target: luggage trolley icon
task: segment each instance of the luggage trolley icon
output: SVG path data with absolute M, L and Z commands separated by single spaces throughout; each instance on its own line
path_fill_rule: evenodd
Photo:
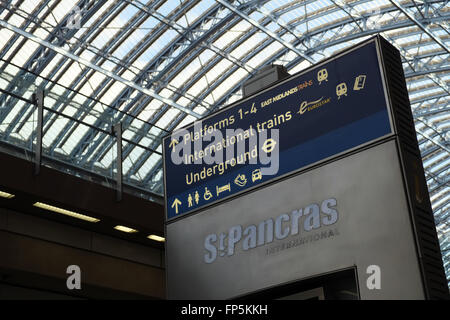
M 327 69 L 322 69 L 318 71 L 317 76 L 317 80 L 319 81 L 319 85 L 320 85 L 322 81 L 328 81 L 327 78 L 328 78 L 328 74 Z
M 338 101 L 342 95 L 348 96 L 347 95 L 347 87 L 345 82 L 341 83 L 336 86 L 336 93 L 338 97 Z

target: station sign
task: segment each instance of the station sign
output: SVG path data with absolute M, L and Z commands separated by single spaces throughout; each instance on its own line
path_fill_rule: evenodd
M 229 106 L 165 137 L 163 143 L 166 213 L 169 220 L 185 215 L 281 178 L 393 134 L 392 123 L 386 95 L 379 54 L 374 40 L 297 74 L 272 87 Z

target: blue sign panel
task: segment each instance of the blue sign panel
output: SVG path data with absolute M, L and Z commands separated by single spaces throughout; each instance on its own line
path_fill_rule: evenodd
M 347 151 L 392 133 L 392 132 L 375 40 L 308 70 L 254 96 L 228 107 L 166 137 L 163 142 L 164 152 L 167 221 L 247 190 Z

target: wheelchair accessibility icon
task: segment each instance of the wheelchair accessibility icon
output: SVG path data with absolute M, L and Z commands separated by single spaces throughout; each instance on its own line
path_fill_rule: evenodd
M 336 93 L 338 97 L 338 101 L 340 98 L 340 97 L 344 95 L 347 96 L 347 88 L 346 83 L 341 83 L 336 86 Z
M 328 76 L 328 73 L 326 69 L 322 69 L 320 70 L 319 70 L 317 74 L 317 78 L 319 82 L 319 86 L 320 85 L 322 81 L 329 81 L 327 80 Z

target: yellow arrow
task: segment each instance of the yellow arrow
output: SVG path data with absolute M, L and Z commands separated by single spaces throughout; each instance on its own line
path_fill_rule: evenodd
M 171 207 L 174 208 L 175 206 L 175 211 L 177 215 L 178 213 L 178 206 L 181 205 L 181 201 L 178 199 L 176 197 Z
M 175 145 L 179 143 L 176 139 L 173 139 L 169 145 L 169 148 L 172 147 L 172 151 L 173 153 L 175 149 Z

